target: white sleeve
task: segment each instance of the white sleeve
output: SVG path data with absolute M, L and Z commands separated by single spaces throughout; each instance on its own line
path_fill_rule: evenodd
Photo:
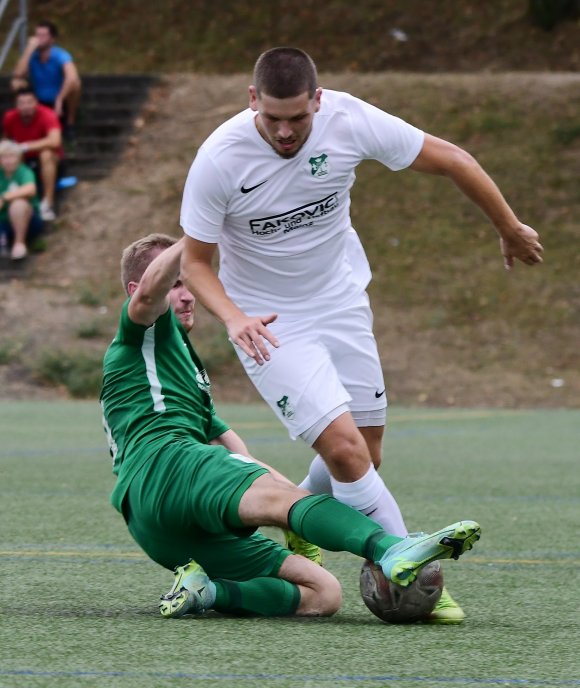
M 359 99 L 353 97 L 349 107 L 353 136 L 360 146 L 363 159 L 375 159 L 394 171 L 406 168 L 413 163 L 423 147 L 424 137 L 424 132 L 401 119 L 385 112 Z
M 181 209 L 180 223 L 186 234 L 201 241 L 209 243 L 217 243 L 221 234 L 228 201 L 227 194 L 223 181 L 216 167 L 202 147 L 193 162 L 189 171 L 184 190 Z

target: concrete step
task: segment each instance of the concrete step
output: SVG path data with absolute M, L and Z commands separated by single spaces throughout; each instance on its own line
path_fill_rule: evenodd
M 66 174 L 77 176 L 80 180 L 99 179 L 107 175 L 121 153 L 134 126 L 134 122 L 147 99 L 149 90 L 158 80 L 156 76 L 135 74 L 121 75 L 98 75 L 81 75 L 83 83 L 83 91 L 76 129 L 76 141 L 74 146 L 65 145 Z M 14 99 L 10 89 L 9 77 L 0 75 L 0 113 L 12 107 Z
M 98 154 L 103 152 L 116 151 L 125 146 L 128 136 L 117 136 L 111 137 L 90 135 L 92 134 L 83 135 L 78 131 L 74 144 L 69 144 L 66 140 L 64 145 L 67 156 L 76 151 L 81 150 L 88 154 Z
M 81 77 L 84 85 L 88 89 L 106 89 L 117 88 L 121 90 L 131 88 L 141 91 L 150 87 L 158 81 L 157 75 L 143 74 L 83 74 Z

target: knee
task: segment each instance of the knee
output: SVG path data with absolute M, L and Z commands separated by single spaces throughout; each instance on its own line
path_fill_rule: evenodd
M 340 609 L 342 602 L 342 590 L 339 582 L 333 575 L 326 572 L 328 574 L 326 583 L 323 590 L 321 590 L 320 597 L 321 616 L 332 616 Z
M 328 448 L 323 457 L 330 467 L 332 473 L 334 468 L 340 474 L 358 468 L 367 470 L 370 460 L 368 449 L 362 437 L 357 431 L 351 434 L 347 434 L 337 437 L 333 445 Z
M 26 211 L 28 207 L 32 208 L 26 199 L 22 198 L 18 198 L 11 201 L 8 208 L 9 215 L 11 216 L 15 214 L 19 214 Z
M 342 602 L 342 590 L 339 582 L 331 573 L 324 569 L 318 566 L 319 570 L 316 576 L 316 580 L 312 580 L 307 587 L 311 589 L 306 603 L 302 605 L 299 611 L 299 615 L 310 616 L 332 616 L 340 609 Z
M 11 201 L 8 210 L 8 216 L 12 222 L 17 221 L 21 219 L 25 220 L 29 220 L 32 215 L 32 207 L 26 199 L 20 198 Z
M 41 165 L 52 164 L 56 164 L 57 157 L 55 151 L 49 148 L 44 148 L 39 153 L 39 158 Z

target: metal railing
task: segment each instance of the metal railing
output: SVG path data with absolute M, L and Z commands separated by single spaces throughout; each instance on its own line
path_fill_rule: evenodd
M 19 37 L 19 46 L 21 54 L 24 50 L 26 45 L 27 35 L 27 0 L 18 0 L 19 4 L 18 16 L 14 20 L 2 47 L 0 51 L 0 70 L 1 70 L 8 54 L 17 36 Z M 5 11 L 11 0 L 1 0 L 0 5 L 0 21 L 1 21 Z

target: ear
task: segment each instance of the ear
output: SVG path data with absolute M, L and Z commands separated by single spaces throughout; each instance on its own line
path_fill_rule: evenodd
M 315 112 L 319 112 L 321 105 L 322 88 L 318 87 L 316 90 L 314 98 L 315 102 Z
M 250 85 L 248 90 L 249 92 L 249 108 L 255 112 L 258 110 L 258 96 L 256 87 L 254 85 Z
M 127 285 L 127 291 L 129 296 L 132 296 L 135 292 L 138 286 L 138 282 L 130 281 Z

